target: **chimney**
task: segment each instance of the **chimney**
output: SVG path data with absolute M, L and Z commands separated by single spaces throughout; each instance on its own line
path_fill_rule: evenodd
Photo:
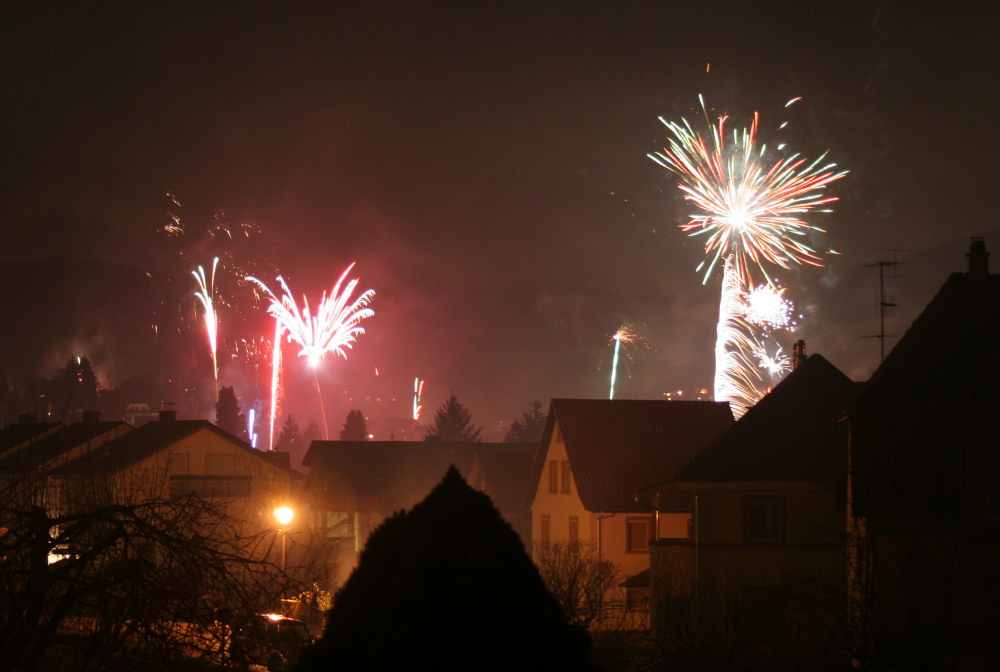
M 82 422 L 85 424 L 97 424 L 100 420 L 100 411 L 84 411 L 83 413 Z
M 19 424 L 24 425 L 32 425 L 36 424 L 36 415 L 33 413 L 22 413 L 18 415 L 19 419 Z
M 172 422 L 176 420 L 176 410 L 159 410 L 159 421 L 163 423 Z
M 984 238 L 978 237 L 973 237 L 970 250 L 967 254 L 968 266 L 968 272 L 970 276 L 979 277 L 986 277 L 989 273 L 989 254 L 986 250 L 985 242 Z
M 801 339 L 793 344 L 792 355 L 792 369 L 794 370 L 807 359 L 806 347 L 804 340 Z

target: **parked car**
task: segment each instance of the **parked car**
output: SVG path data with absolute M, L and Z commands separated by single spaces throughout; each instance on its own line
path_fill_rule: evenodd
M 292 668 L 297 661 L 303 648 L 313 641 L 304 622 L 277 614 L 244 614 L 235 616 L 231 623 L 231 632 L 229 646 L 229 660 L 236 668 L 242 670 L 249 670 L 251 665 L 265 667 L 270 672 L 283 672 Z

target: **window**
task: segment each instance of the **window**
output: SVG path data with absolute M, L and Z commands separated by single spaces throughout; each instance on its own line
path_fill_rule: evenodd
M 626 518 L 626 553 L 648 553 L 651 527 L 650 518 L 645 517 L 641 518 Z
M 189 455 L 185 453 L 175 453 L 170 457 L 169 468 L 169 475 L 185 475 L 190 473 L 189 464 Z
M 563 460 L 561 464 L 561 485 L 560 492 L 564 494 L 570 493 L 570 486 L 571 474 L 570 465 L 568 460 Z
M 222 498 L 226 499 L 249 496 L 253 479 L 249 476 L 193 476 L 175 475 L 170 477 L 170 489 L 172 497 L 178 497 L 195 496 L 203 498 Z
M 549 485 L 548 492 L 551 494 L 557 493 L 558 487 L 558 462 L 553 460 L 549 462 Z
M 570 544 L 577 544 L 579 540 L 579 520 L 577 516 L 569 516 L 569 535 L 568 539 Z
M 625 607 L 628 612 L 649 612 L 650 606 L 650 587 L 626 587 L 626 600 Z
M 234 475 L 236 472 L 236 455 L 233 453 L 207 453 L 205 456 L 205 473 L 212 475 Z
M 550 539 L 550 518 L 547 514 L 540 517 L 540 533 L 539 538 L 541 547 L 546 550 L 549 547 Z
M 743 534 L 745 543 L 780 543 L 784 541 L 784 498 L 778 497 L 744 497 L 743 502 Z

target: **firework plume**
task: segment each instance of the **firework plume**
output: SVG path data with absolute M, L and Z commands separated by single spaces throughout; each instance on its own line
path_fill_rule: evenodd
M 368 306 L 374 295 L 374 290 L 368 289 L 352 300 L 352 295 L 358 283 L 358 279 L 352 279 L 344 286 L 344 281 L 354 266 L 353 262 L 344 271 L 333 287 L 329 296 L 324 292 L 313 316 L 305 295 L 300 309 L 284 279 L 278 276 L 283 293 L 280 299 L 261 281 L 253 277 L 247 278 L 261 287 L 267 294 L 270 300 L 268 312 L 276 321 L 275 341 L 279 341 L 282 334 L 300 346 L 299 357 L 305 357 L 312 367 L 317 367 L 325 355 L 336 353 L 346 358 L 346 352 L 365 330 L 359 323 L 375 314 Z M 321 413 L 323 417 L 325 436 L 329 436 L 320 394 Z M 277 366 L 280 345 L 275 343 L 275 361 Z
M 821 156 L 811 163 L 797 154 L 768 162 L 765 146 L 757 147 L 758 116 L 755 112 L 751 127 L 727 133 L 724 115 L 714 125 L 709 119 L 702 97 L 698 96 L 709 131 L 707 139 L 686 120 L 674 122 L 660 118 L 670 133 L 666 149 L 649 155 L 650 159 L 679 176 L 684 199 L 698 208 L 680 228 L 693 236 L 705 236 L 705 257 L 698 267 L 705 284 L 721 260 L 724 270 L 716 348 L 715 399 L 730 401 L 737 418 L 767 391 L 760 389 L 762 354 L 759 338 L 747 327 L 755 322 L 747 317 L 749 288 L 753 285 L 753 273 L 759 271 L 772 288 L 776 283 L 768 274 L 767 265 L 789 268 L 798 264 L 822 265 L 819 255 L 808 243 L 807 236 L 824 231 L 802 219 L 809 212 L 824 212 L 836 198 L 825 194 L 826 186 L 847 174 Z M 781 359 L 780 351 L 765 368 L 773 369 Z

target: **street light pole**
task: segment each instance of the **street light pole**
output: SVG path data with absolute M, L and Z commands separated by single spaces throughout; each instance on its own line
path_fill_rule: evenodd
M 274 509 L 274 516 L 280 525 L 281 539 L 281 567 L 283 574 L 286 570 L 286 543 L 287 527 L 294 517 L 294 513 L 292 509 L 286 506 L 282 506 Z

